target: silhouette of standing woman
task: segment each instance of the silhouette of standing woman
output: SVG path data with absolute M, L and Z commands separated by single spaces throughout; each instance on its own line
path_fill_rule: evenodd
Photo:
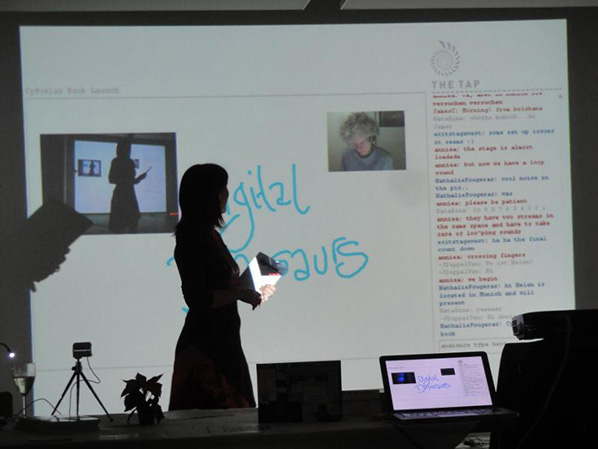
M 147 177 L 147 171 L 136 177 L 136 170 L 134 161 L 131 158 L 131 146 L 129 142 L 118 142 L 116 152 L 116 157 L 112 160 L 108 178 L 110 183 L 115 185 L 112 197 L 109 221 L 109 230 L 114 233 L 137 232 L 140 213 L 135 191 L 135 185 Z
M 239 301 L 250 304 L 254 309 L 274 293 L 274 286 L 263 287 L 261 295 L 253 289 L 238 287 L 239 269 L 217 231 L 225 224 L 222 215 L 226 209 L 228 175 L 224 168 L 213 164 L 191 166 L 185 173 L 180 183 L 179 202 L 182 215 L 175 232 L 176 239 L 175 258 L 180 276 L 183 295 L 189 309 L 176 348 L 169 410 L 200 408 L 204 409 L 254 407 L 255 403 L 247 362 L 241 345 L 240 330 L 241 324 L 237 306 Z

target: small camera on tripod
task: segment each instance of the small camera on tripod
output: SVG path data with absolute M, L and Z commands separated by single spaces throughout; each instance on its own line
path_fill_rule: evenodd
M 78 360 L 79 359 L 83 357 L 91 357 L 92 355 L 91 344 L 90 342 L 77 342 L 73 344 L 73 357 Z
M 83 357 L 90 357 L 92 354 L 90 342 L 77 342 L 73 344 L 73 356 L 76 360 L 75 366 L 71 369 L 74 371 L 70 379 L 59 400 L 53 410 L 52 413 L 53 416 L 73 383 L 76 388 L 76 412 L 78 418 L 79 416 L 79 409 L 80 385 L 81 379 L 91 392 L 111 421 L 113 420 L 104 406 L 85 375 L 82 369 L 82 364 L 80 359 Z

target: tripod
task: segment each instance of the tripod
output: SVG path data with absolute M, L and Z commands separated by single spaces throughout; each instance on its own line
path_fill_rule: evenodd
M 113 422 L 113 419 L 108 412 L 95 392 L 82 370 L 80 358 L 77 358 L 75 366 L 72 369 L 74 372 L 69 381 L 53 411 L 52 410 L 52 415 L 54 415 L 59 406 L 73 382 L 74 380 L 76 383 L 76 410 L 77 418 L 79 418 L 79 409 L 80 387 L 80 382 L 82 378 L 83 380 L 100 405 L 104 411 L 107 417 Z

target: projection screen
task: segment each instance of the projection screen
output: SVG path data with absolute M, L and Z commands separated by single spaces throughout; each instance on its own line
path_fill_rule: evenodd
M 253 374 L 257 363 L 341 359 L 344 390 L 382 388 L 377 359 L 382 354 L 484 350 L 490 354 L 496 367 L 503 344 L 514 341 L 509 319 L 526 311 L 575 308 L 570 151 L 567 19 L 555 19 L 414 23 L 179 26 L 167 25 L 23 25 L 20 29 L 27 214 L 32 214 L 52 192 L 67 192 L 60 198 L 95 222 L 72 246 L 60 271 L 39 284 L 31 296 L 33 357 L 38 367 L 34 396 L 56 402 L 70 375 L 72 342 L 92 341 L 94 354 L 90 362 L 101 383 L 93 386 L 110 411 L 121 411 L 122 380 L 141 372 L 149 376 L 164 373 L 164 397 L 168 399 L 174 349 L 186 312 L 173 255 L 177 184 L 187 167 L 197 163 L 218 163 L 228 169 L 230 195 L 222 237 L 242 270 L 261 251 L 289 266 L 272 300 L 255 311 L 241 305 L 243 345 Z M 148 174 L 135 188 L 142 207 L 138 232 L 115 233 L 107 225 L 112 189 L 108 169 L 121 139 L 133 142 L 136 172 Z M 383 170 L 353 170 L 342 162 L 356 151 L 341 136 L 342 123 L 355 112 L 372 118 L 380 129 L 375 144 L 388 152 L 393 165 Z M 92 396 L 82 395 L 82 413 L 102 413 Z M 60 158 L 70 169 L 53 172 L 52 158 Z

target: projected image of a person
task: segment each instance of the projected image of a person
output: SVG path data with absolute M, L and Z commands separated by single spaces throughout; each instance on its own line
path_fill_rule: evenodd
M 110 183 L 115 185 L 112 196 L 109 220 L 109 231 L 116 233 L 137 232 L 139 220 L 141 216 L 134 186 L 146 178 L 147 171 L 136 177 L 136 170 L 135 163 L 131 158 L 131 146 L 129 142 L 123 141 L 118 143 L 116 151 L 116 157 L 112 160 L 108 178 Z
M 174 254 L 180 277 L 183 295 L 189 309 L 176 346 L 169 410 L 200 408 L 204 409 L 254 407 L 255 403 L 250 375 L 241 343 L 238 302 L 248 303 L 253 309 L 269 299 L 274 292 L 274 286 L 263 287 L 261 295 L 253 289 L 239 287 L 239 268 L 224 243 L 218 231 L 224 224 L 223 218 L 229 193 L 227 188 L 228 176 L 225 168 L 212 164 L 190 166 L 182 178 L 179 191 L 181 218 L 176 227 L 176 245 Z
M 389 152 L 375 145 L 376 139 L 379 133 L 379 125 L 373 118 L 363 112 L 350 114 L 342 124 L 340 130 L 340 134 L 343 140 L 347 143 L 348 147 L 344 152 L 342 156 L 342 167 L 344 171 L 393 170 L 394 166 L 392 158 Z

